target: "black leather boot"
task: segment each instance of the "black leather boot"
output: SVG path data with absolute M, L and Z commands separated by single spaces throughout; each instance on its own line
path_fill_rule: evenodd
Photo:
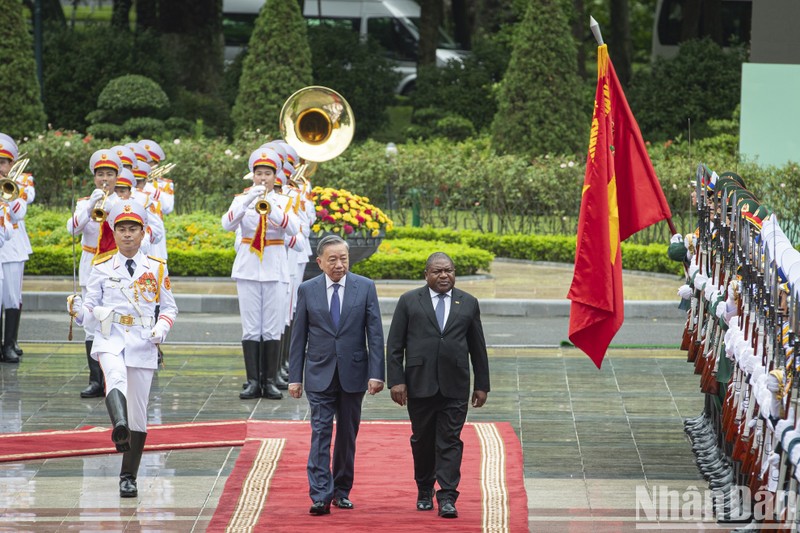
M 89 371 L 89 384 L 80 394 L 81 398 L 92 398 L 104 396 L 104 376 L 101 368 L 99 362 L 91 357 L 91 353 L 93 342 L 92 340 L 85 341 L 86 353 Z
M 282 379 L 288 383 L 289 362 L 290 344 L 292 327 L 290 323 L 284 330 L 284 338 L 286 339 L 286 343 L 282 347 L 279 371 Z
M 282 334 L 280 341 L 278 341 L 278 363 L 276 371 L 274 375 L 274 382 L 277 389 L 282 390 L 288 390 L 288 376 L 284 377 L 282 374 L 282 363 L 284 351 L 288 352 L 289 338 L 287 334 L 287 330 L 288 326 L 287 325 Z
M 20 313 L 19 309 L 13 309 L 5 308 L 5 319 L 3 340 L 2 353 L 2 360 L 7 363 L 19 363 L 19 356 L 14 349 L 15 338 L 14 336 L 19 326 Z
M 269 399 L 282 399 L 282 394 L 276 385 L 275 377 L 278 371 L 280 343 L 280 340 L 269 340 L 260 342 L 261 366 L 261 377 L 262 397 Z
M 244 390 L 239 394 L 240 399 L 253 399 L 261 396 L 261 389 L 259 379 L 259 341 L 245 340 L 242 343 L 247 380 Z
M 13 340 L 14 338 L 14 349 L 18 356 L 22 356 L 24 352 L 18 343 L 18 338 L 19 324 L 21 320 L 21 315 L 22 305 L 21 303 L 19 307 L 20 319 L 17 324 L 17 327 L 14 333 Z
M 124 452 L 130 450 L 130 433 L 127 420 L 127 403 L 126 398 L 119 389 L 112 389 L 107 395 L 105 401 L 112 425 L 112 440 L 115 444 L 117 451 Z
M 129 498 L 138 496 L 138 489 L 136 481 L 147 434 L 146 432 L 130 431 L 130 449 L 123 454 L 119 485 L 120 493 L 120 497 Z

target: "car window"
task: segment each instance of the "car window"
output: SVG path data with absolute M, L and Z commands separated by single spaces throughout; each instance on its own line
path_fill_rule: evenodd
M 405 26 L 401 23 L 399 19 L 392 17 L 376 17 L 368 19 L 367 33 L 368 37 L 375 40 L 386 52 L 387 58 L 397 61 L 411 61 L 416 62 L 418 57 L 417 41 Z

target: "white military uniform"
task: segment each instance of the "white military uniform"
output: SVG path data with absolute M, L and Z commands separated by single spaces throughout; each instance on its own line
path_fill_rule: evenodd
M 113 231 L 107 221 L 97 222 L 91 218 L 91 213 L 96 204 L 89 196 L 78 200 L 73 214 L 66 224 L 67 231 L 73 236 L 81 235 L 81 246 L 82 250 L 78 275 L 82 294 L 84 298 L 93 262 L 96 258 L 101 258 L 105 255 L 113 253 L 116 249 L 116 245 L 113 240 Z M 120 159 L 109 150 L 100 150 L 94 153 L 90 162 L 90 169 L 93 173 L 97 168 L 114 168 L 114 164 L 118 173 L 122 167 Z M 108 212 L 119 199 L 113 192 L 113 185 L 109 184 L 110 192 L 104 203 L 103 208 Z M 87 341 L 92 340 L 94 332 L 91 328 L 85 328 Z M 101 161 L 110 163 L 105 167 Z
M 284 211 L 289 199 L 272 191 L 266 196 L 271 209 L 266 218 L 267 224 L 261 255 L 252 245 L 262 218 L 254 209 L 246 194 L 237 195 L 221 221 L 224 230 L 235 231 L 240 228 L 242 238 L 233 265 L 231 277 L 236 280 L 243 331 L 242 340 L 279 340 L 285 323 L 283 310 L 286 305 L 286 296 L 290 280 L 289 264 L 285 246 L 285 237 L 296 235 L 299 230 L 299 221 L 295 215 Z
M 27 202 L 24 198 L 20 197 L 4 206 L 5 216 L 5 224 L 8 240 L 0 250 L 0 263 L 2 263 L 3 276 L 2 305 L 5 309 L 18 309 L 22 303 L 21 284 L 24 262 L 28 260 L 29 256 L 28 248 L 29 244 L 24 228 L 23 220 L 27 212 Z
M 159 203 L 159 210 L 158 215 L 163 221 L 163 217 L 172 213 L 174 209 L 174 186 L 172 180 L 160 176 L 155 182 L 149 180 L 144 187 L 143 192 L 148 193 L 152 201 Z M 165 153 L 158 143 L 148 139 L 138 141 L 137 145 L 140 149 L 135 152 L 137 158 L 145 157 L 144 161 L 147 165 L 148 175 L 151 167 L 161 164 L 165 158 Z M 151 248 L 151 254 L 157 257 L 167 259 L 168 253 L 166 239 L 166 233 L 164 233 L 164 238 L 157 242 L 154 242 Z
M 131 430 L 145 432 L 147 424 L 147 407 L 150 387 L 158 358 L 157 349 L 151 338 L 156 322 L 163 323 L 167 331 L 171 329 L 178 312 L 171 290 L 168 271 L 164 261 L 138 253 L 132 258 L 135 265 L 134 275 L 130 275 L 126 266 L 127 258 L 118 252 L 96 264 L 93 269 L 86 293 L 81 322 L 88 321 L 95 327 L 92 357 L 99 361 L 104 373 L 107 393 L 114 388 L 119 389 L 128 400 L 128 422 Z M 99 308 L 107 315 L 105 327 L 97 316 Z M 156 304 L 161 306 L 158 321 L 154 317 Z M 91 314 L 95 320 L 88 319 Z

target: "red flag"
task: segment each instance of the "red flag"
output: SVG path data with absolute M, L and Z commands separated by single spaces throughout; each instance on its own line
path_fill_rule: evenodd
M 607 45 L 598 48 L 598 78 L 579 220 L 573 280 L 567 297 L 571 300 L 569 335 L 570 341 L 587 354 L 599 369 L 611 341 L 621 326 L 624 318 L 620 241 L 654 223 L 672 216 L 647 152 L 637 124 L 630 110 L 608 54 Z

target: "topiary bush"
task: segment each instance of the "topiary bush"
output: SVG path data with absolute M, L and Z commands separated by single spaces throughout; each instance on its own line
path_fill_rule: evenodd
M 577 47 L 571 33 L 562 2 L 558 0 L 540 0 L 529 3 L 525 16 L 515 29 L 511 59 L 498 91 L 498 109 L 492 124 L 492 139 L 494 148 L 499 152 L 535 155 L 554 154 L 573 154 L 585 148 L 588 138 L 590 101 L 583 97 L 582 83 L 576 72 Z
M 0 36 L 0 56 L 3 60 L 0 64 L 0 92 L 3 96 L 3 114 L 1 131 L 15 138 L 26 135 L 44 128 L 46 120 L 36 73 L 36 65 L 34 60 L 32 40 L 28 25 L 23 17 L 23 4 L 17 0 L 0 0 Z
M 397 239 L 381 243 L 377 252 L 365 260 L 352 265 L 352 272 L 375 279 L 422 279 L 423 273 L 427 259 L 432 253 L 439 251 L 446 253 L 451 257 L 457 266 L 459 275 L 469 275 L 474 274 L 479 270 L 489 271 L 494 257 L 492 253 L 462 244 L 448 243 L 440 241 L 434 241 L 407 239 Z
M 237 98 L 232 110 L 232 118 L 235 132 L 259 130 L 274 136 L 278 134 L 280 111 L 285 101 L 291 94 L 312 83 L 311 54 L 308 43 L 306 25 L 297 2 L 281 0 L 267 0 L 259 13 L 249 42 L 247 55 L 244 59 Z
M 165 117 L 170 105 L 169 99 L 157 82 L 145 76 L 139 75 L 125 75 L 110 80 L 98 96 L 97 103 L 98 109 L 108 113 L 107 118 L 112 122 L 121 122 L 134 117 Z

